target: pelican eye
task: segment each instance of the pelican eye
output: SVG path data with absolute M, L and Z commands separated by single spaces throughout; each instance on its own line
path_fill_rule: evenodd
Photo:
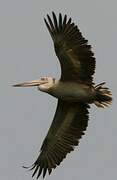
M 47 78 L 46 77 L 42 77 L 41 80 L 46 80 Z
M 53 78 L 53 82 L 55 83 L 55 78 Z

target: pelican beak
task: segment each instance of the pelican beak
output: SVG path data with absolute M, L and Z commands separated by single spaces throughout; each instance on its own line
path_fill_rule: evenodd
M 41 84 L 47 83 L 42 79 L 37 79 L 39 80 L 35 80 L 22 83 L 13 85 L 13 87 L 26 87 L 35 86 L 39 86 Z

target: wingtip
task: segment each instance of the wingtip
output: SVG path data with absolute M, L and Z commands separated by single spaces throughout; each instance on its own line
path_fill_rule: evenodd
M 34 169 L 35 167 L 34 163 L 33 165 L 29 166 L 23 166 L 21 167 L 30 171 Z
M 55 15 L 55 12 L 53 11 L 52 10 L 52 15 L 56 16 Z
M 56 13 L 55 15 L 54 11 L 52 11 L 52 14 L 53 18 L 55 24 L 57 20 Z
M 43 171 L 43 178 L 44 180 L 47 170 L 47 168 L 44 168 Z
M 46 15 L 48 19 L 50 18 L 49 14 Z
M 43 169 L 40 165 L 39 173 L 38 171 L 37 180 L 39 178 L 42 172 Z
M 51 174 L 52 170 L 53 169 L 48 169 L 49 176 Z
M 46 25 L 47 23 L 47 21 L 45 17 L 44 16 L 44 21 Z

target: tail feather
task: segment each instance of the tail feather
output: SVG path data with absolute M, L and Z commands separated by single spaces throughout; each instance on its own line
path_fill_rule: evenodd
M 95 86 L 96 95 L 95 99 L 94 104 L 98 107 L 104 108 L 109 106 L 110 104 L 111 106 L 112 100 L 112 94 L 110 90 L 106 87 L 103 87 L 104 84 L 105 86 L 105 82 L 104 82 L 102 83 L 101 83 Z

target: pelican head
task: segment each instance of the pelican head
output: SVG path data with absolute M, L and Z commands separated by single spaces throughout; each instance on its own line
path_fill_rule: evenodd
M 37 86 L 38 90 L 46 92 L 47 91 L 55 84 L 55 78 L 49 77 L 42 77 L 42 78 L 35 80 L 22 83 L 13 85 L 15 87 L 26 87 Z

